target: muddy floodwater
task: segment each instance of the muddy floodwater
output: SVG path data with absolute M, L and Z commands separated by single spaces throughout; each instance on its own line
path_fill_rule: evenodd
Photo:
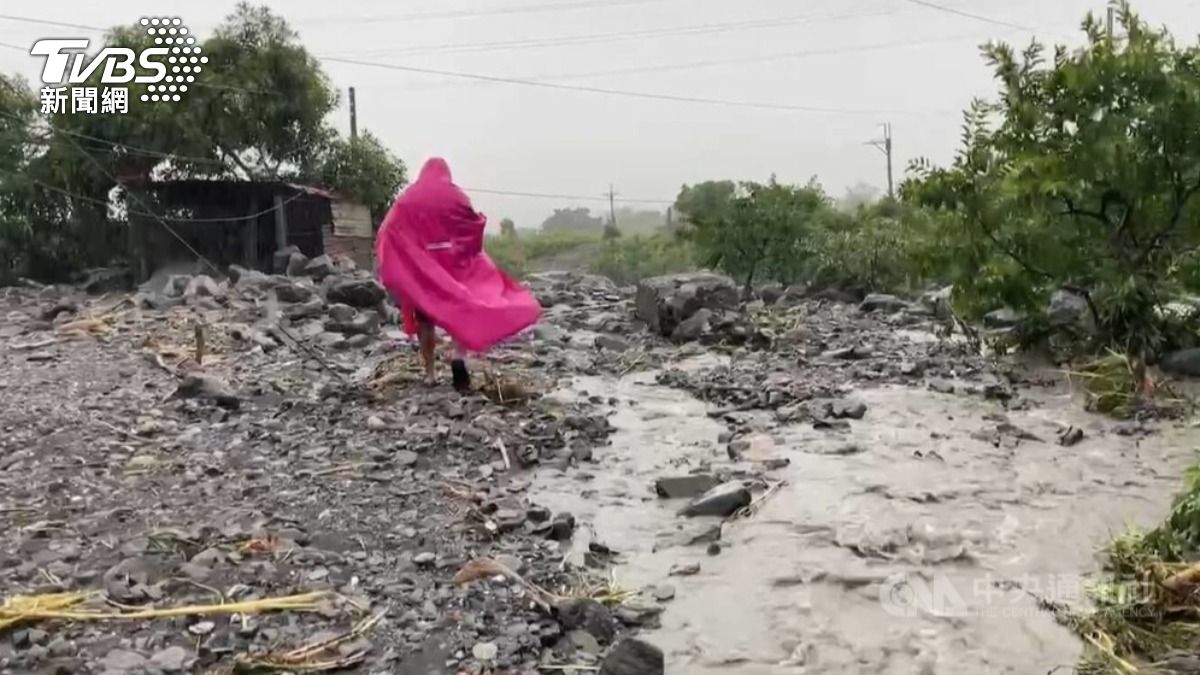
M 812 425 L 777 425 L 763 413 L 746 454 L 734 463 L 718 438 L 726 427 L 687 393 L 654 384 L 654 372 L 621 377 L 576 378 L 558 397 L 600 396 L 615 401 L 611 420 L 618 432 L 587 474 L 541 469 L 531 493 L 556 511 L 569 510 L 593 525 L 574 545 L 582 551 L 593 538 L 622 553 L 614 573 L 620 586 L 637 589 L 666 587 L 661 626 L 644 637 L 664 649 L 670 672 L 752 675 L 786 673 L 1033 673 L 1073 664 L 1081 651 L 1078 641 L 1011 581 L 1042 597 L 1080 606 L 1087 583 L 1098 572 L 1097 548 L 1129 525 L 1149 526 L 1162 518 L 1194 452 L 1197 430 L 1169 423 L 1145 437 L 1121 435 L 1118 423 L 1083 412 L 1067 391 L 1023 391 L 1024 409 L 1006 410 L 996 402 L 899 385 L 859 389 L 851 396 L 869 407 L 865 418 L 840 431 L 814 429 Z M 661 499 L 654 494 L 654 479 L 700 471 L 749 475 L 754 462 L 788 459 L 769 479 L 787 481 L 754 515 L 723 524 L 719 554 L 685 540 L 707 524 L 676 515 L 686 501 Z M 1084 431 L 1084 440 L 1071 447 L 1060 446 L 1057 435 L 1069 425 Z M 672 577 L 671 568 L 699 563 L 699 573 Z

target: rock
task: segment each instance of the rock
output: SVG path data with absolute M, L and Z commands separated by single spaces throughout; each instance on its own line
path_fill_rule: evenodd
M 99 663 L 107 670 L 120 673 L 143 670 L 147 664 L 147 660 L 141 655 L 133 651 L 117 649 L 109 652 Z
M 1172 374 L 1193 377 L 1200 377 L 1200 348 L 1192 348 L 1169 353 L 1163 356 L 1159 364 L 1161 369 Z
M 254 289 L 260 291 L 265 291 L 276 284 L 276 280 L 270 276 L 256 270 L 249 270 L 235 265 L 230 267 L 231 276 L 236 278 L 235 285 L 240 290 Z
M 305 272 L 306 267 L 309 263 L 309 259 L 302 253 L 297 250 L 291 253 L 288 260 L 285 272 L 287 276 L 292 277 L 302 276 Z
M 666 584 L 657 586 L 653 590 L 653 597 L 660 602 L 666 602 L 674 599 L 676 594 L 676 590 L 672 585 Z
M 1071 426 L 1063 430 L 1059 437 L 1059 443 L 1061 446 L 1068 447 L 1075 445 L 1082 441 L 1084 437 L 1084 433 L 1082 429 Z
M 834 402 L 830 405 L 829 412 L 830 416 L 836 419 L 848 419 L 861 420 L 865 415 L 867 411 L 867 407 L 865 403 L 858 401 L 839 400 Z
M 586 631 L 602 643 L 607 644 L 616 636 L 617 622 L 611 610 L 595 600 L 589 599 L 572 599 L 563 601 L 554 607 L 555 615 L 565 631 L 581 630 Z
M 732 481 L 711 489 L 681 511 L 680 515 L 691 517 L 700 516 L 713 516 L 726 517 L 750 504 L 752 498 L 749 490 L 740 481 Z
M 291 257 L 293 253 L 300 253 L 298 246 L 293 245 L 289 245 L 273 253 L 273 260 L 272 271 L 277 274 L 282 274 L 286 273 Z
M 661 478 L 655 481 L 655 491 L 661 498 L 676 499 L 691 499 L 699 496 L 718 486 L 721 480 L 709 474 L 698 474 L 686 476 Z
M 431 566 L 436 560 L 436 554 L 429 552 L 422 552 L 413 556 L 412 560 L 414 564 L 424 567 Z
M 274 292 L 279 301 L 290 304 L 297 303 L 303 303 L 314 298 L 315 292 L 312 287 L 302 284 L 288 281 L 280 284 L 274 287 Z M 320 307 L 320 301 L 317 299 L 317 306 Z
M 535 505 L 531 505 L 526 511 L 526 516 L 529 521 L 536 523 L 547 522 L 551 517 L 551 513 L 549 509 L 545 507 Z
M 320 298 L 312 297 L 309 300 L 300 304 L 295 304 L 287 308 L 284 313 L 289 319 L 295 320 L 311 318 L 322 314 L 325 310 L 324 302 Z M 279 300 L 283 300 L 282 296 Z
M 389 425 L 383 420 L 377 416 L 373 415 L 368 417 L 366 425 L 369 431 L 380 431 L 389 428 Z
M 568 341 L 569 337 L 563 329 L 553 324 L 545 323 L 541 323 L 534 328 L 533 332 L 536 339 L 547 342 L 564 343 Z
M 200 621 L 188 627 L 188 631 L 194 635 L 200 636 L 209 635 L 215 628 L 215 623 L 211 621 Z
M 84 279 L 80 286 L 87 294 L 102 294 L 133 291 L 134 287 L 133 273 L 129 270 L 121 268 L 96 268 L 84 272 Z
M 191 374 L 186 376 L 171 397 L 187 399 L 195 398 L 212 400 L 219 406 L 232 409 L 238 408 L 240 404 L 240 399 L 225 382 L 211 375 L 203 374 Z
M 304 268 L 303 273 L 319 281 L 338 272 L 332 259 L 327 255 L 324 254 L 312 259 Z
M 598 349 L 608 350 L 618 352 L 626 352 L 630 347 L 629 343 L 617 337 L 609 335 L 600 335 L 595 338 L 594 344 Z
M 573 536 L 576 525 L 575 517 L 569 513 L 563 512 L 556 515 L 551 522 L 548 538 L 558 541 L 564 541 L 569 539 Z
M 409 450 L 402 450 L 395 452 L 393 458 L 396 464 L 403 467 L 410 467 L 416 464 L 419 458 L 418 454 L 416 452 Z
M 899 311 L 907 308 L 909 303 L 892 295 L 872 293 L 866 296 L 859 305 L 859 309 L 864 312 L 872 312 L 881 310 L 886 311 Z
M 357 315 L 357 311 L 352 307 L 347 304 L 336 303 L 329 306 L 328 313 L 331 321 L 342 324 L 352 322 Z
M 154 666 L 167 673 L 184 672 L 188 667 L 188 663 L 191 658 L 191 653 L 185 648 L 178 646 L 173 646 L 162 650 L 153 655 L 151 661 Z
M 722 550 L 721 546 L 719 542 L 714 541 L 709 544 L 706 549 L 706 554 L 710 556 L 715 556 L 720 554 Z
M 341 322 L 334 320 L 327 322 L 325 327 L 327 331 L 341 333 L 347 335 L 371 335 L 378 332 L 382 324 L 382 320 L 379 314 L 373 311 L 364 312 L 348 322 Z
M 222 293 L 220 286 L 209 276 L 201 274 L 192 278 L 185 289 L 183 294 L 184 298 L 190 300 L 205 297 L 219 297 Z
M 352 279 L 335 282 L 328 290 L 326 296 L 329 303 L 341 303 L 360 309 L 374 308 L 386 299 L 386 292 L 374 279 Z
M 665 675 L 665 657 L 661 650 L 641 640 L 631 638 L 622 641 L 613 648 L 603 661 L 600 668 L 599 675 Z
M 860 360 L 871 357 L 872 353 L 870 349 L 860 346 L 852 346 L 828 351 L 824 355 L 830 358 L 838 360 Z
M 635 306 L 636 317 L 646 323 L 651 330 L 663 336 L 671 336 L 680 322 L 692 317 L 700 308 L 715 309 L 731 308 L 737 305 L 739 297 L 738 288 L 729 277 L 708 273 L 697 273 L 653 277 L 640 281 L 637 286 Z
M 596 637 L 583 630 L 576 630 L 568 632 L 566 637 L 575 650 L 588 654 L 598 655 L 601 651 L 601 647 Z
M 701 308 L 688 318 L 678 323 L 671 335 L 671 339 L 677 342 L 687 342 L 699 339 L 711 331 L 712 312 L 706 308 Z
M 983 322 L 986 328 L 1011 328 L 1020 324 L 1023 318 L 1014 310 L 1007 307 L 991 311 L 983 317 Z
M 472 655 L 477 660 L 486 663 L 491 663 L 495 661 L 499 652 L 498 646 L 492 642 L 482 642 L 474 645 L 472 649 Z
M 1094 331 L 1094 321 L 1087 301 L 1082 295 L 1061 289 L 1052 294 L 1047 310 L 1047 319 L 1051 327 L 1062 329 L 1072 329 L 1087 333 Z
M 701 567 L 699 563 L 692 563 L 688 564 L 679 564 L 672 566 L 669 572 L 669 576 L 693 576 L 697 574 L 701 571 Z
M 865 295 L 841 288 L 835 287 L 829 287 L 812 294 L 813 299 L 839 303 L 844 304 L 849 304 L 860 303 L 864 298 Z
M 192 276 L 184 274 L 171 274 L 168 278 L 161 291 L 162 295 L 171 298 L 182 298 L 192 282 Z
M 762 286 L 757 290 L 756 295 L 767 305 L 774 305 L 784 296 L 785 290 L 781 283 L 772 283 Z

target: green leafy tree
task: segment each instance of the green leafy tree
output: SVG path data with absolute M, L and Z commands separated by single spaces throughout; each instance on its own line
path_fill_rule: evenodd
M 689 216 L 687 236 L 694 243 L 703 262 L 728 273 L 741 280 L 748 292 L 755 281 L 767 278 L 791 283 L 803 275 L 803 266 L 810 250 L 806 241 L 816 224 L 831 208 L 827 197 L 815 182 L 799 187 L 780 184 L 773 177 L 767 184 L 742 183 L 727 206 Z
M 406 181 L 406 168 L 403 162 L 380 143 L 378 139 L 367 131 L 355 139 L 333 139 L 318 159 L 319 165 L 316 181 L 364 204 L 370 209 L 375 223 L 380 222 Z
M 696 218 L 717 218 L 731 204 L 737 190 L 736 182 L 727 180 L 722 181 L 707 181 L 691 186 L 686 185 L 682 186 L 674 205 L 677 218 L 681 225 L 685 225 Z
M 962 149 L 950 168 L 934 168 L 923 162 L 912 166 L 914 176 L 901 189 L 906 200 L 939 208 L 947 218 L 946 245 L 960 262 L 953 279 L 962 300 L 977 312 L 1001 304 L 1036 311 L 1054 289 L 1071 289 L 1085 296 L 1100 330 L 1100 339 L 1137 354 L 1162 347 L 1167 336 L 1156 309 L 1169 299 L 1179 275 L 1178 264 L 1200 246 L 1200 212 L 1196 207 L 1200 184 L 1200 49 L 1177 46 L 1166 30 L 1153 30 L 1123 4 L 1118 12 L 1122 36 L 1112 39 L 1090 13 L 1083 24 L 1088 44 L 1074 51 L 1058 46 L 1048 60 L 1043 46 L 1035 42 L 1019 54 L 1006 44 L 988 44 L 983 51 L 1002 89 L 996 103 L 976 102 L 966 116 Z
M 500 221 L 500 232 L 502 236 L 513 238 L 517 235 L 515 223 L 511 218 L 505 218 Z

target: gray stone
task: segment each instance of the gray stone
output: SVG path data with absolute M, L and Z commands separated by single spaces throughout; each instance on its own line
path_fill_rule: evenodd
M 89 294 L 102 294 L 131 291 L 134 287 L 134 280 L 131 270 L 120 268 L 96 268 L 84 272 L 84 280 L 81 285 L 82 289 Z
M 160 293 L 169 298 L 177 298 L 182 297 L 192 281 L 192 276 L 184 274 L 174 274 L 169 276 Z
M 859 420 L 863 418 L 867 411 L 867 407 L 865 403 L 858 401 L 840 400 L 832 403 L 829 408 L 829 415 L 836 419 L 850 419 Z
M 1200 348 L 1192 348 L 1169 353 L 1162 357 L 1160 364 L 1161 369 L 1172 374 L 1193 377 L 1200 377 Z
M 220 286 L 209 276 L 201 274 L 194 277 L 188 282 L 183 294 L 184 298 L 189 300 L 206 297 L 218 297 L 223 294 Z
M 476 660 L 487 663 L 491 663 L 495 661 L 499 652 L 498 646 L 493 642 L 484 642 L 475 644 L 472 650 L 472 655 Z
M 320 255 L 308 262 L 304 269 L 304 274 L 317 280 L 321 280 L 337 272 L 336 266 L 329 255 Z
M 534 329 L 534 335 L 536 339 L 548 342 L 565 343 L 569 339 L 565 331 L 556 325 L 547 323 L 543 323 L 537 325 Z
M 1078 330 L 1082 332 L 1089 333 L 1094 330 L 1094 322 L 1087 301 L 1081 294 L 1059 289 L 1052 294 L 1047 310 L 1047 319 L 1051 327 L 1062 329 L 1066 328 Z
M 273 289 L 277 298 L 282 302 L 287 303 L 302 303 L 313 299 L 316 291 L 311 287 L 303 284 L 292 282 L 286 282 L 278 285 Z
M 194 373 L 186 376 L 173 394 L 171 398 L 197 398 L 212 401 L 223 407 L 230 408 L 237 408 L 241 400 L 225 382 L 212 375 Z
M 884 294 L 877 294 L 873 293 L 866 296 L 859 305 L 860 310 L 867 312 L 880 311 L 899 311 L 907 308 L 909 303 L 892 295 Z
M 347 335 L 371 335 L 378 332 L 382 324 L 381 316 L 377 312 L 368 311 L 360 314 L 350 321 L 345 322 L 334 320 L 327 322 L 325 327 L 327 331 L 341 333 Z
M 653 588 L 653 596 L 660 602 L 666 602 L 674 599 L 676 594 L 676 589 L 671 584 L 663 584 Z
M 663 652 L 655 646 L 641 640 L 631 638 L 622 641 L 613 648 L 601 664 L 599 675 L 665 675 L 665 658 Z
M 597 655 L 601 652 L 601 647 L 596 637 L 584 630 L 575 630 L 568 633 L 566 637 L 574 649 L 589 654 Z
M 750 504 L 752 498 L 748 489 L 740 481 L 732 481 L 716 487 L 699 497 L 680 512 L 680 515 L 691 517 L 700 516 L 713 516 L 726 517 Z
M 701 308 L 688 318 L 678 323 L 671 334 L 672 341 L 685 342 L 697 340 L 712 331 L 711 322 L 713 314 L 708 308 Z
M 983 317 L 983 322 L 986 327 L 993 328 L 1010 328 L 1019 325 L 1023 319 L 1015 310 L 1005 307 L 990 312 Z
M 400 450 L 395 452 L 393 457 L 396 464 L 403 467 L 409 467 L 415 465 L 418 460 L 418 456 L 416 452 L 409 450 Z
M 316 297 L 311 297 L 308 301 L 288 307 L 284 313 L 289 318 L 294 320 L 310 318 L 320 315 L 325 311 L 325 306 L 322 300 Z
M 329 287 L 326 296 L 329 303 L 343 303 L 359 309 L 374 308 L 386 299 L 386 292 L 374 279 L 351 279 L 338 281 Z
M 357 311 L 352 307 L 347 304 L 336 303 L 329 306 L 328 313 L 331 320 L 338 323 L 348 323 L 354 320 L 357 315 Z
M 697 574 L 701 571 L 701 567 L 699 563 L 681 564 L 673 565 L 669 572 L 669 576 L 693 576 Z
M 785 290 L 781 284 L 777 283 L 770 283 L 759 288 L 756 294 L 766 305 L 774 305 L 784 296 Z
M 648 324 L 651 330 L 663 336 L 671 336 L 680 322 L 692 317 L 700 308 L 719 309 L 736 307 L 740 295 L 736 285 L 729 277 L 708 273 L 696 273 L 653 277 L 638 282 L 635 305 L 637 318 Z
M 436 554 L 429 552 L 422 552 L 413 556 L 412 560 L 415 565 L 422 566 L 431 566 L 436 560 Z
M 618 352 L 626 352 L 630 347 L 629 343 L 622 339 L 611 335 L 600 335 L 595 338 L 594 344 L 598 348 Z
M 178 646 L 173 646 L 162 650 L 153 655 L 151 659 L 153 665 L 167 673 L 182 672 L 187 668 L 190 658 L 190 652 L 185 648 Z
M 289 256 L 285 274 L 290 277 L 302 276 L 305 272 L 306 267 L 309 263 L 309 259 L 302 253 L 298 251 L 294 251 Z
M 293 253 L 300 253 L 300 249 L 294 245 L 289 245 L 273 253 L 273 260 L 272 271 L 277 274 L 282 274 L 286 272 Z
M 109 652 L 101 661 L 101 665 L 107 670 L 120 673 L 143 670 L 147 664 L 147 660 L 141 655 L 133 651 L 117 649 Z
M 697 474 L 686 476 L 659 478 L 655 483 L 655 491 L 661 498 L 678 499 L 691 499 L 699 496 L 720 485 L 720 480 L 711 474 Z

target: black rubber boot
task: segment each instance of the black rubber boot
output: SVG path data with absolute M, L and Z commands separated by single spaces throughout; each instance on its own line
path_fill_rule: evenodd
M 460 359 L 455 359 L 451 361 L 452 380 L 454 388 L 460 392 L 465 392 L 469 391 L 471 386 L 469 373 L 464 360 Z

